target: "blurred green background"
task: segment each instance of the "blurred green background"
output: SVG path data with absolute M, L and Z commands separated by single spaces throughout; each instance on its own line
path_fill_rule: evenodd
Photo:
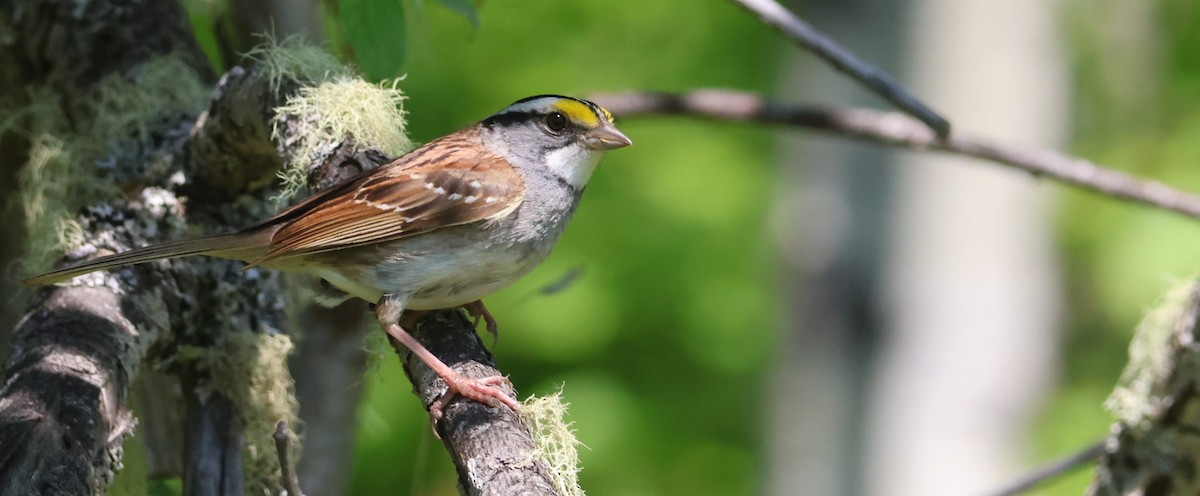
M 1065 319 L 1061 377 L 1033 434 L 1039 459 L 1061 456 L 1106 433 L 1112 418 L 1100 408 L 1126 364 L 1128 343 L 1139 320 L 1167 290 L 1196 275 L 1200 266 L 1200 230 L 1195 221 L 1064 188 L 1060 190 L 1056 221 L 1067 314 Z M 1200 72 L 1200 5 L 1185 1 L 1155 0 L 1127 11 L 1121 2 L 1070 2 L 1062 28 L 1069 42 L 1074 97 L 1073 154 L 1194 192 L 1200 184 Z M 1080 470 L 1042 494 L 1081 494 L 1092 476 L 1091 470 Z
M 748 495 L 766 493 L 772 434 L 764 422 L 769 378 L 783 360 L 784 314 L 791 304 L 781 294 L 780 254 L 768 221 L 779 173 L 778 135 L 803 132 L 669 118 L 619 120 L 618 124 L 637 144 L 609 155 L 598 169 L 572 225 L 549 261 L 519 284 L 487 300 L 502 329 L 495 356 L 523 395 L 562 391 L 583 448 L 582 486 L 593 495 Z M 422 143 L 471 123 L 521 97 L 541 93 L 579 94 L 626 90 L 678 91 L 719 86 L 778 95 L 787 59 L 805 56 L 729 1 L 637 1 L 481 2 L 477 30 L 468 18 L 436 1 L 368 3 L 404 7 L 403 29 L 373 39 L 406 45 L 389 57 L 386 45 L 348 44 L 346 11 L 325 2 L 325 24 L 331 52 L 372 64 L 367 72 L 378 78 L 402 75 L 412 138 Z M 1126 347 L 1138 318 L 1173 282 L 1194 274 L 1200 263 L 1200 234 L 1195 221 L 1056 186 L 1054 220 L 1065 310 L 1059 375 L 1031 437 L 1025 466 L 1077 450 L 1107 434 L 1110 417 L 1101 406 L 1126 361 Z M 1061 22 L 1071 67 L 1073 153 L 1191 190 L 1200 182 L 1200 6 L 1181 0 L 1155 0 L 1145 38 L 1113 40 L 1110 28 L 1119 16 L 1118 2 L 1066 2 Z M 372 339 L 374 357 L 360 423 L 351 494 L 456 494 L 453 470 L 392 355 Z M 212 31 L 224 5 L 195 0 L 188 4 L 199 37 L 214 58 L 220 59 Z M 1092 475 L 1085 469 L 1034 494 L 1080 494 Z M 562 291 L 547 295 L 539 290 L 574 272 L 580 275 Z M 1139 48 L 1154 56 L 1149 71 L 1129 60 Z M 858 3 L 817 2 L 825 9 L 853 9 Z M 796 223 L 813 212 L 794 211 L 781 220 Z M 807 101 L 840 104 L 813 93 Z M 1113 43 L 1129 46 L 1114 58 Z

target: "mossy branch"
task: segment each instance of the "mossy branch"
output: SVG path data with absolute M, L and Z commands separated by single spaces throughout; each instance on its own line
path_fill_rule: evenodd
M 574 473 L 555 473 L 545 457 L 540 457 L 531 430 L 516 413 L 505 407 L 494 407 L 459 398 L 450 402 L 444 410 L 444 417 L 433 426 L 457 466 L 460 492 L 467 495 L 492 494 L 553 495 L 578 495 Z M 501 374 L 470 321 L 458 310 L 444 310 L 425 314 L 410 331 L 413 336 L 448 365 L 469 378 L 482 378 Z M 406 371 L 426 409 L 447 390 L 445 383 L 418 358 L 394 340 L 392 345 L 399 355 Z M 573 441 L 567 448 L 574 450 Z M 537 414 L 526 411 L 524 415 Z
M 1106 404 L 1117 418 L 1105 447 L 1105 452 L 1088 493 L 1096 495 L 1145 494 L 1197 494 L 1200 490 L 1200 481 L 1195 476 L 1195 468 L 1200 465 L 1200 328 L 1200 281 L 1191 280 L 1171 291 L 1155 309 L 1148 313 L 1139 326 L 1130 347 L 1130 359 L 1118 385 Z

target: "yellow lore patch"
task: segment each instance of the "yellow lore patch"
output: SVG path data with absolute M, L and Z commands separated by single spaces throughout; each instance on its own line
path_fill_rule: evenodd
M 573 121 L 584 125 L 589 128 L 599 126 L 599 121 L 597 115 L 590 107 L 583 103 L 574 100 L 564 99 L 559 99 L 554 105 L 557 109 Z

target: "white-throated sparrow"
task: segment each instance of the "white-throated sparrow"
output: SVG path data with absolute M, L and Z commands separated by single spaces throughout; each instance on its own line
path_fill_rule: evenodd
M 544 95 L 522 99 L 479 123 L 433 141 L 378 168 L 363 173 L 316 194 L 258 224 L 238 232 L 154 245 L 103 257 L 24 280 L 27 285 L 54 284 L 89 272 L 149 261 L 193 255 L 205 255 L 245 261 L 252 266 L 314 274 L 347 294 L 376 303 L 376 315 L 384 330 L 407 347 L 448 383 L 449 392 L 430 410 L 437 416 L 444 401 L 455 393 L 486 404 L 498 401 L 518 410 L 519 404 L 492 386 L 504 382 L 503 376 L 469 380 L 444 364 L 398 325 L 403 310 L 428 310 L 470 305 L 482 310 L 479 299 L 515 282 L 545 259 L 570 218 L 593 171 L 605 151 L 630 145 L 631 141 L 613 126 L 611 114 L 592 102 L 563 96 Z

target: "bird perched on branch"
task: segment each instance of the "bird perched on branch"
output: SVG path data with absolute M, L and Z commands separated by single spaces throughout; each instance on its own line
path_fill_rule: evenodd
M 156 260 L 201 255 L 246 261 L 249 266 L 314 274 L 348 295 L 376 303 L 375 312 L 382 329 L 413 352 L 448 384 L 449 391 L 430 408 L 436 418 L 454 393 L 486 404 L 502 403 L 518 411 L 520 404 L 494 387 L 507 381 L 500 376 L 469 380 L 443 363 L 399 325 L 404 310 L 430 310 L 465 306 L 490 318 L 479 299 L 507 286 L 543 262 L 569 220 L 595 167 L 606 151 L 631 145 L 632 141 L 614 126 L 611 114 L 592 102 L 564 96 L 543 95 L 522 99 L 479 123 L 435 140 L 376 169 L 369 170 L 314 195 L 264 221 L 241 231 L 144 247 L 63 268 L 23 281 L 30 286 L 61 282 L 86 273 Z

